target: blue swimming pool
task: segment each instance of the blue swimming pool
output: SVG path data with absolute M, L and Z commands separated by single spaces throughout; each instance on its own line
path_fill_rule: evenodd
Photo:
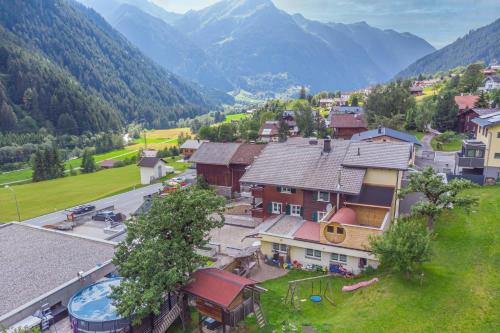
M 118 331 L 129 326 L 129 320 L 121 317 L 117 312 L 112 300 L 109 296 L 111 294 L 113 286 L 119 286 L 121 278 L 112 278 L 86 287 L 77 292 L 70 300 L 68 304 L 68 310 L 72 324 L 77 326 L 79 332 L 98 331 Z

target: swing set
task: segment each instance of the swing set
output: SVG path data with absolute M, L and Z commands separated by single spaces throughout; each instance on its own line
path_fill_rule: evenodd
M 331 279 L 332 275 L 323 275 L 321 276 L 301 279 L 288 282 L 289 286 L 284 302 L 286 304 L 288 303 L 293 306 L 296 310 L 300 310 L 300 304 L 301 300 L 300 296 L 301 292 L 301 288 L 305 283 L 310 283 L 311 289 L 311 293 L 309 296 L 310 301 L 315 302 L 320 302 L 324 299 L 328 300 L 332 305 L 336 305 L 333 299 L 333 293 L 331 283 Z

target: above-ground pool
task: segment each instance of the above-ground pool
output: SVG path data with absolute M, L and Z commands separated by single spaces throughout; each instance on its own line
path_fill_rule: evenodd
M 116 332 L 128 329 L 129 325 L 129 320 L 121 317 L 117 312 L 112 299 L 109 298 L 113 286 L 119 286 L 121 278 L 112 278 L 86 287 L 77 292 L 70 300 L 68 304 L 68 311 L 73 329 L 76 327 L 78 332 Z

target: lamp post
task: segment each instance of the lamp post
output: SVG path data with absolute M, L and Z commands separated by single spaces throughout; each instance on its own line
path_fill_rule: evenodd
M 16 209 L 18 217 L 18 221 L 21 222 L 21 220 L 19 206 L 16 193 L 13 188 L 8 185 L 5 185 L 4 188 L 9 189 L 13 194 L 15 201 L 16 205 Z

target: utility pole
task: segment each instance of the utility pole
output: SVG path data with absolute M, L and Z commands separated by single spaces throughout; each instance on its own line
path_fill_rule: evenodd
M 21 220 L 19 206 L 16 193 L 13 188 L 8 185 L 5 185 L 4 188 L 9 189 L 13 194 L 15 201 L 16 205 L 16 209 L 18 217 L 18 222 L 21 222 Z

